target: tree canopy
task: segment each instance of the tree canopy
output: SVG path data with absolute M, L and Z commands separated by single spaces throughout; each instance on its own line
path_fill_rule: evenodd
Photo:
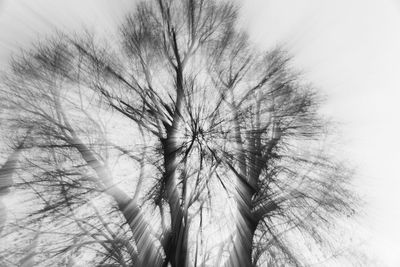
M 337 160 L 327 147 L 328 122 L 319 115 L 321 99 L 316 89 L 291 66 L 291 56 L 280 47 L 265 52 L 252 45 L 247 35 L 237 26 L 238 8 L 231 2 L 207 0 L 155 0 L 140 2 L 126 17 L 116 36 L 104 38 L 85 32 L 74 34 L 58 33 L 13 57 L 9 72 L 5 73 L 0 93 L 5 113 L 2 119 L 15 149 L 1 167 L 0 194 L 5 199 L 11 188 L 24 201 L 25 211 L 14 219 L 0 216 L 2 240 L 9 240 L 10 246 L 1 247 L 0 258 L 3 263 L 31 266 L 40 261 L 41 266 L 71 266 L 82 263 L 97 266 L 301 266 L 335 255 L 338 247 L 336 231 L 342 222 L 353 216 L 358 203 L 351 187 L 351 172 L 342 162 Z

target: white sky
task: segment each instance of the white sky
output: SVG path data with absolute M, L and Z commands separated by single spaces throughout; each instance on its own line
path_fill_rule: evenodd
M 351 164 L 358 167 L 356 182 L 360 192 L 368 204 L 366 215 L 361 221 L 365 226 L 368 234 L 366 238 L 371 251 L 377 255 L 378 259 L 389 266 L 400 267 L 400 208 L 400 177 L 397 168 L 400 163 L 400 55 L 400 0 L 333 0 L 329 1 L 313 0 L 248 0 L 242 2 L 243 12 L 243 24 L 250 31 L 251 37 L 263 47 L 272 47 L 281 42 L 295 55 L 295 64 L 303 70 L 307 79 L 317 85 L 328 98 L 323 110 L 326 114 L 342 124 L 340 129 L 343 139 L 345 155 Z M 4 68 L 11 53 L 27 45 L 43 34 L 50 34 L 56 25 L 62 29 L 78 29 L 82 23 L 99 32 L 109 31 L 117 26 L 128 7 L 134 4 L 134 0 L 19 0 L 0 0 L 0 67 Z

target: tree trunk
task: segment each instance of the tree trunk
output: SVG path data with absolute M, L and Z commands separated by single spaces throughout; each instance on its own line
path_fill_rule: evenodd
M 170 211 L 171 222 L 170 239 L 168 243 L 169 248 L 166 248 L 166 257 L 173 267 L 185 267 L 188 263 L 187 255 L 188 253 L 187 249 L 188 239 L 188 226 L 185 217 L 179 190 L 177 189 L 178 183 L 177 178 L 178 152 L 179 146 L 177 145 L 176 134 L 176 130 L 171 130 L 169 137 L 163 141 L 164 151 L 165 182 L 166 192 L 166 197 L 169 205 Z
M 17 167 L 18 159 L 22 149 L 23 149 L 23 145 L 25 141 L 25 139 L 7 159 L 5 163 L 0 167 L 0 233 L 1 233 L 6 222 L 7 218 L 7 208 L 2 199 L 10 192 L 10 188 L 14 185 L 13 175 Z
M 105 187 L 105 192 L 112 197 L 117 204 L 119 209 L 123 214 L 130 228 L 138 250 L 137 261 L 133 266 L 162 266 L 162 259 L 160 249 L 155 243 L 156 240 L 149 225 L 145 219 L 137 203 L 124 192 L 113 184 L 109 171 L 105 165 L 97 159 L 91 150 L 75 135 L 73 140 L 70 141 L 78 150 L 85 161 L 96 173 L 99 179 L 99 182 L 103 183 Z
M 252 191 L 250 187 L 242 181 L 239 181 L 237 187 L 236 200 L 238 209 L 236 221 L 236 235 L 233 241 L 233 246 L 230 251 L 230 254 L 228 260 L 225 265 L 228 267 L 249 267 L 253 266 L 252 261 L 252 246 L 253 238 L 255 231 L 257 227 L 257 222 L 253 216 L 252 211 L 252 204 L 251 200 L 252 196 Z

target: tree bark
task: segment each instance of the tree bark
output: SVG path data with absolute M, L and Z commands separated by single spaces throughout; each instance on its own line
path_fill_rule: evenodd
M 258 223 L 254 217 L 252 211 L 252 199 L 253 191 L 249 184 L 244 181 L 243 178 L 237 178 L 237 182 L 236 199 L 237 204 L 236 231 L 236 235 L 233 241 L 233 245 L 230 251 L 229 257 L 225 265 L 227 267 L 249 267 L 253 266 L 252 261 L 252 249 L 253 237 Z
M 178 175 L 177 171 L 178 159 L 178 153 L 179 147 L 177 144 L 176 135 L 176 130 L 171 130 L 170 134 L 164 142 L 164 156 L 165 178 L 166 196 L 170 210 L 171 223 L 170 238 L 168 245 L 169 246 L 166 250 L 167 258 L 173 267 L 185 267 L 188 263 L 187 255 L 188 253 L 187 249 L 188 239 L 188 227 L 181 200 L 180 193 L 177 187 L 179 182 L 177 181 Z

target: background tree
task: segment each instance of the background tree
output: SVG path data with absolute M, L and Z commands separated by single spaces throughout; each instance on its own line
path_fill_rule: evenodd
M 318 115 L 319 100 L 314 89 L 291 69 L 289 56 L 279 49 L 263 53 L 250 44 L 247 35 L 236 26 L 238 11 L 232 3 L 211 1 L 157 1 L 140 2 L 120 27 L 118 37 L 106 40 L 87 34 L 72 36 L 59 34 L 14 58 L 11 65 L 12 69 L 4 78 L 3 95 L 12 120 L 10 128 L 26 133 L 29 129 L 31 138 L 22 146 L 27 149 L 22 158 L 17 187 L 30 193 L 30 215 L 11 227 L 4 238 L 15 237 L 10 232 L 16 227 L 25 233 L 31 225 L 42 225 L 35 233 L 37 259 L 46 264 L 72 264 L 79 254 L 91 250 L 91 265 L 116 264 L 122 266 L 275 266 L 288 265 L 301 266 L 316 258 L 320 248 L 332 249 L 333 228 L 344 218 L 353 214 L 355 200 L 348 186 L 350 176 L 345 167 L 334 160 L 323 148 L 326 123 Z M 10 261 L 15 256 L 4 250 L 3 256 Z M 216 237 L 213 231 L 224 228 Z

